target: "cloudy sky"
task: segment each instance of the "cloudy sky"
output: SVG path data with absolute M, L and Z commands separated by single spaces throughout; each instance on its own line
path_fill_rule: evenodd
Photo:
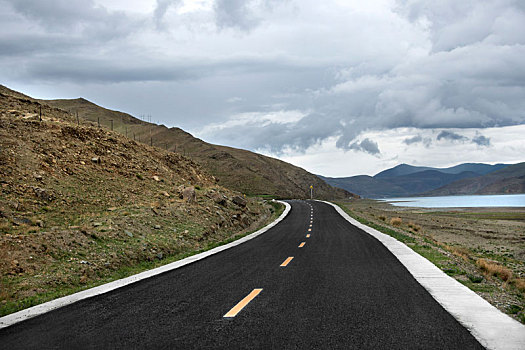
M 525 162 L 525 2 L 521 0 L 368 0 L 214 0 L 0 0 L 0 83 L 38 98 L 75 98 L 81 96 L 105 107 L 138 115 L 151 115 L 153 121 L 182 128 L 207 141 L 252 150 L 279 158 L 324 176 L 345 176 L 375 173 L 401 163 L 443 167 L 465 162 Z

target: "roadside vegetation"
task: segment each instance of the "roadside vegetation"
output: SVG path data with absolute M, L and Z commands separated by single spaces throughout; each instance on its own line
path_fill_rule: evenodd
M 490 211 L 483 209 L 444 210 L 442 211 L 395 207 L 386 203 L 364 199 L 341 201 L 336 203 L 351 216 L 360 222 L 397 239 L 433 263 L 447 274 L 465 285 L 499 309 L 525 324 L 525 209 L 494 209 Z

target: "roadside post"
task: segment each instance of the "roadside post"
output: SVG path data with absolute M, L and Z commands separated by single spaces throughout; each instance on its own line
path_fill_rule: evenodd
M 313 198 L 313 185 L 310 185 L 310 195 L 312 201 Z

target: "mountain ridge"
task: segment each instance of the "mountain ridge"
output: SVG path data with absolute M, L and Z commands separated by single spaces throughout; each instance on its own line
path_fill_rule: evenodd
M 361 175 L 341 178 L 320 177 L 333 186 L 338 186 L 368 198 L 405 197 L 427 195 L 434 196 L 439 195 L 480 193 L 484 194 L 515 193 L 525 193 L 525 186 L 519 177 L 525 175 L 525 171 L 514 176 L 504 176 L 504 170 L 514 165 L 505 164 L 463 163 L 451 167 L 443 168 L 424 167 L 401 164 L 389 169 L 380 172 L 374 176 Z M 496 174 L 492 178 L 489 174 Z M 479 179 L 485 176 L 488 178 Z

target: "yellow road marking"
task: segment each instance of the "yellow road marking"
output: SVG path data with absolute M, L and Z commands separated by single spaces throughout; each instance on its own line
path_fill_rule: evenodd
M 307 233 L 306 238 L 310 238 L 310 234 L 308 234 Z
M 300 248 L 304 247 L 305 243 L 306 242 L 302 242 L 298 247 Z
M 312 225 L 311 223 L 309 227 L 312 227 Z
M 226 317 L 230 318 L 234 317 L 250 302 L 263 290 L 261 289 L 254 289 L 250 294 L 243 299 L 228 312 L 222 317 Z
M 313 230 L 311 229 L 310 227 L 308 230 L 309 232 Z
M 286 267 L 291 261 L 294 257 L 289 257 L 279 266 L 284 267 Z

